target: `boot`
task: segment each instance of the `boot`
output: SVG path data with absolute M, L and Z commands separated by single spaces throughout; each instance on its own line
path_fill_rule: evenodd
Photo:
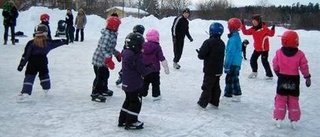
M 4 45 L 7 45 L 7 41 L 4 41 Z
M 125 129 L 128 130 L 132 129 L 131 130 L 143 129 L 143 127 L 144 123 L 139 121 L 138 121 L 136 122 L 135 122 L 131 124 L 125 125 Z

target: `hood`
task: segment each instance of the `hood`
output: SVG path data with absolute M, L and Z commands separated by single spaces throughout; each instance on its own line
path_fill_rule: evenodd
M 290 57 L 294 56 L 298 51 L 298 48 L 286 47 L 282 47 L 281 50 L 284 54 L 285 56 Z

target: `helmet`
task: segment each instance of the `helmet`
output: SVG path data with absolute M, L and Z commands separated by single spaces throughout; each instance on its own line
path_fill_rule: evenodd
M 228 20 L 228 28 L 230 32 L 239 30 L 242 25 L 241 20 L 237 18 L 232 18 Z
M 121 20 L 117 17 L 112 16 L 108 18 L 106 22 L 107 26 L 106 24 L 106 28 L 111 30 L 117 32 L 120 25 L 121 24 Z
M 159 42 L 159 32 L 157 30 L 153 29 L 152 29 L 148 31 L 146 35 L 147 42 L 148 41 Z
M 40 17 L 40 21 L 43 21 L 48 22 L 50 18 L 50 16 L 49 15 L 45 13 L 46 14 L 41 14 Z
M 48 27 L 47 26 L 43 24 L 40 24 L 36 26 L 35 29 L 34 36 L 36 37 L 43 36 L 47 36 L 48 32 Z
M 222 35 L 224 31 L 224 28 L 222 24 L 220 23 L 214 22 L 216 23 L 212 23 L 209 28 L 209 35 L 211 36 L 215 34 Z
M 256 21 L 261 22 L 262 18 L 260 14 L 253 14 L 252 16 L 252 20 L 258 20 Z
M 129 49 L 135 52 L 136 53 L 142 52 L 141 51 L 142 47 L 145 41 L 142 35 L 138 33 L 131 33 L 129 34 L 128 34 L 125 40 L 125 49 Z
M 142 36 L 144 33 L 145 29 L 143 25 L 137 25 L 133 27 L 133 32 L 136 33 L 136 32 L 141 34 Z
M 249 43 L 249 42 L 246 38 L 243 42 L 243 44 L 244 44 L 248 45 Z
M 293 30 L 289 30 L 285 32 L 284 33 L 281 38 L 282 46 L 285 47 L 291 47 L 295 48 L 298 47 L 299 43 L 299 38 L 298 34 L 294 31 Z

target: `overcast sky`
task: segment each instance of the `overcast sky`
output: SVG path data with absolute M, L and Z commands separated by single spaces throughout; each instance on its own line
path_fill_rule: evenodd
M 300 2 L 300 4 L 304 4 L 305 5 L 309 3 L 310 2 L 316 4 L 314 3 L 319 3 L 320 5 L 320 0 L 263 0 L 264 1 L 268 1 L 269 4 L 278 6 L 279 5 L 292 5 L 294 3 Z M 259 5 L 256 3 L 258 3 L 262 0 L 229 0 L 230 2 L 232 1 L 232 3 L 236 6 L 255 5 Z M 207 0 L 191 0 L 193 3 L 194 4 L 198 2 L 202 2 Z

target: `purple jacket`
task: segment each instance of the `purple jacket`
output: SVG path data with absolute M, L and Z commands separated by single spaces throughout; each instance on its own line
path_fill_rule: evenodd
M 143 63 L 142 59 L 142 55 L 140 53 L 136 54 L 131 50 L 127 49 L 124 49 L 122 53 L 122 81 L 123 79 L 122 89 L 126 92 L 130 92 L 139 90 L 142 87 L 143 83 L 143 77 L 151 72 Z
M 158 42 L 148 41 L 143 46 L 143 63 L 147 66 L 151 68 L 153 72 L 159 72 L 160 70 L 160 61 L 164 61 L 165 59 L 165 58 L 162 51 L 161 47 Z

